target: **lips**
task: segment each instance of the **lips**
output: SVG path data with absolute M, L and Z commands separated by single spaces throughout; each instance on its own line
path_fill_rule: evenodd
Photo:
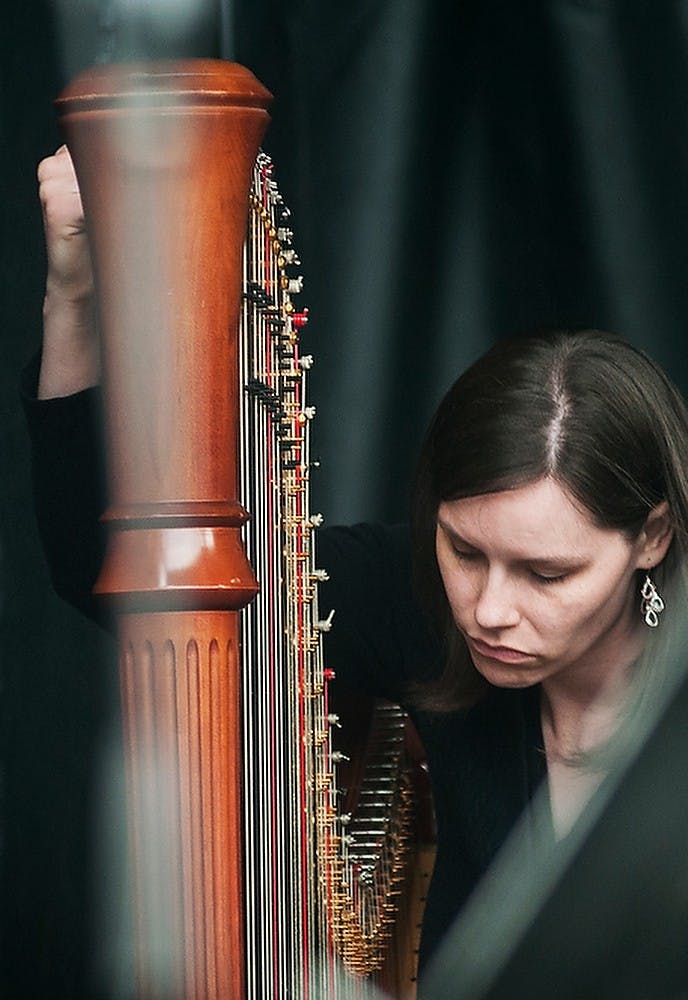
M 525 661 L 534 659 L 533 655 L 523 651 L 509 647 L 491 645 L 470 636 L 466 636 L 467 641 L 474 652 L 481 656 L 494 660 L 511 663 Z

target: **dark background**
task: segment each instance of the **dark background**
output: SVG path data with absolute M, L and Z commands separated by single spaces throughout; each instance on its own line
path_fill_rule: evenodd
M 497 338 L 546 324 L 602 326 L 624 334 L 662 362 L 685 392 L 688 387 L 684 326 L 688 311 L 685 239 L 688 229 L 687 140 L 688 3 L 632 0 L 456 1 L 372 0 L 200 3 L 194 20 L 176 27 L 165 3 L 97 0 L 23 1 L 4 9 L 0 46 L 0 135 L 2 143 L 2 276 L 0 628 L 3 966 L 3 995 L 15 997 L 126 997 L 130 995 L 117 688 L 112 652 L 97 631 L 52 597 L 31 511 L 28 450 L 18 395 L 19 371 L 39 345 L 44 258 L 35 181 L 36 162 L 59 144 L 50 102 L 70 76 L 91 63 L 141 56 L 225 54 L 249 66 L 276 96 L 266 146 L 276 160 L 282 191 L 292 209 L 311 315 L 304 348 L 316 356 L 311 393 L 319 411 L 315 432 L 322 463 L 314 494 L 328 521 L 405 517 L 408 479 L 425 422 L 453 377 Z

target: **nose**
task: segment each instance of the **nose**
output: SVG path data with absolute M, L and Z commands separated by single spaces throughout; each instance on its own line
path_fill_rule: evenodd
M 477 596 L 474 614 L 475 620 L 479 627 L 486 630 L 496 630 L 515 626 L 521 621 L 518 597 L 518 589 L 516 581 L 510 579 L 503 569 L 490 567 L 486 572 Z

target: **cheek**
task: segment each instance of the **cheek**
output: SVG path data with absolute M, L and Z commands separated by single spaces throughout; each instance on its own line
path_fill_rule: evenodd
M 596 628 L 599 633 L 612 627 L 620 621 L 625 620 L 632 622 L 633 609 L 635 604 L 635 593 L 634 580 L 625 579 L 618 582 L 617 587 L 611 591 L 607 590 L 600 595 L 595 609 L 590 611 L 589 621 L 591 630 Z
M 472 574 L 461 570 L 453 562 L 450 566 L 447 560 L 438 558 L 439 569 L 446 596 L 454 618 L 458 621 L 466 616 L 475 603 L 477 593 L 479 588 Z
M 626 607 L 629 597 L 629 588 L 625 579 L 616 580 L 616 586 L 602 585 L 597 581 L 587 581 L 560 598 L 539 607 L 539 614 L 534 614 L 534 619 L 539 622 L 542 630 L 558 634 L 561 639 L 574 645 L 583 640 L 602 632 L 614 622 Z
M 593 611 L 582 608 L 580 604 L 573 605 L 568 602 L 551 601 L 535 603 L 527 615 L 529 622 L 536 632 L 541 635 L 557 641 L 558 645 L 567 647 L 576 642 L 581 630 L 587 623 Z

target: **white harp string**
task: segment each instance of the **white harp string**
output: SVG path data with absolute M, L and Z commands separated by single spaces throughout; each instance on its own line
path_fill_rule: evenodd
M 403 791 L 403 712 L 391 709 L 377 717 L 382 736 L 364 768 L 361 817 L 341 816 L 332 734 L 338 722 L 328 705 L 328 672 L 324 666 L 321 635 L 332 623 L 331 611 L 319 609 L 318 584 L 325 572 L 316 565 L 315 534 L 321 519 L 309 507 L 311 409 L 305 391 L 310 358 L 300 354 L 299 333 L 307 314 L 296 306 L 302 280 L 293 272 L 299 262 L 291 242 L 288 212 L 275 185 L 271 160 L 261 152 L 255 164 L 244 259 L 244 291 L 240 331 L 240 387 L 243 409 L 240 425 L 240 471 L 243 504 L 252 516 L 245 529 L 246 550 L 261 587 L 258 597 L 243 613 L 242 632 L 245 827 L 244 836 L 247 996 L 252 1000 L 354 1000 L 373 995 L 362 979 L 381 965 L 408 839 L 409 790 Z M 393 755 L 381 768 L 380 747 Z

